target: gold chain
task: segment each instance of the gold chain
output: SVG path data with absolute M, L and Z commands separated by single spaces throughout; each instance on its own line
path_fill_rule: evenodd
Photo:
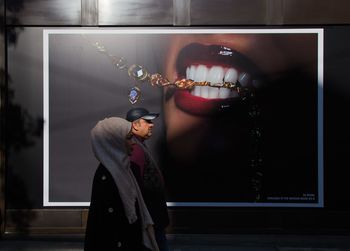
M 156 74 L 148 75 L 148 80 L 152 86 L 159 86 L 161 87 L 173 85 L 181 89 L 191 89 L 195 86 L 204 86 L 215 87 L 226 88 L 235 90 L 239 92 L 241 92 L 242 88 L 239 84 L 239 83 L 226 82 L 222 83 L 212 83 L 207 81 L 197 82 L 193 81 L 195 80 L 188 79 L 184 79 L 178 80 L 173 83 L 168 80 L 158 73 L 154 73 Z
M 126 59 L 122 57 L 118 57 L 110 54 L 104 46 L 98 42 L 90 42 L 89 40 L 89 44 L 96 48 L 99 52 L 105 55 L 111 59 L 113 64 L 117 69 L 122 70 L 127 69 L 129 76 L 133 78 L 138 81 L 145 81 L 149 83 L 153 86 L 163 87 L 170 86 L 174 86 L 180 89 L 190 90 L 196 86 L 206 86 L 220 88 L 225 88 L 236 91 L 239 95 L 243 97 L 249 92 L 249 88 L 243 88 L 239 82 L 234 83 L 232 82 L 214 83 L 206 81 L 197 82 L 193 80 L 189 79 L 183 79 L 177 80 L 173 83 L 158 73 L 150 74 L 143 66 L 134 64 L 129 67 L 128 68 Z M 136 76 L 133 73 L 134 70 L 141 70 L 142 72 L 140 75 Z M 84 34 L 82 34 L 84 39 L 88 41 L 88 40 Z

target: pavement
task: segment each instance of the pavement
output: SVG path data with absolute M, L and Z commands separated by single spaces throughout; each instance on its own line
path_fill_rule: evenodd
M 253 234 L 255 235 L 247 234 L 222 235 L 214 234 L 167 234 L 170 251 L 350 251 L 350 235 L 291 235 Z M 37 238 L 29 238 L 7 237 L 0 239 L 0 251 L 7 251 L 83 251 L 83 237 L 79 237 L 66 238 Z

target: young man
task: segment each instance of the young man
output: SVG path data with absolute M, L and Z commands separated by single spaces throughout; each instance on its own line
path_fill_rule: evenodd
M 160 251 L 169 251 L 165 233 L 165 228 L 169 225 L 169 220 L 165 196 L 164 189 L 164 182 L 163 177 L 158 167 L 144 141 L 152 136 L 153 120 L 160 115 L 157 113 L 152 113 L 144 108 L 133 108 L 127 112 L 126 119 L 132 123 L 132 129 L 133 139 L 135 143 L 133 147 L 133 151 L 130 157 L 131 164 L 131 168 L 137 180 L 147 207 L 150 213 L 155 225 L 154 224 L 156 238 Z

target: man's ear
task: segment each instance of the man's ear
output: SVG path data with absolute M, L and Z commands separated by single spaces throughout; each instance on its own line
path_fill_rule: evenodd
M 133 122 L 132 123 L 132 131 L 138 131 L 138 128 L 137 123 Z

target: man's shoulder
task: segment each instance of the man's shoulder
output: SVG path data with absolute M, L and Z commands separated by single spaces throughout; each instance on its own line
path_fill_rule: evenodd
M 130 161 L 135 163 L 140 166 L 143 166 L 145 162 L 145 155 L 144 150 L 141 145 L 140 146 L 137 142 L 134 146 L 133 144 L 133 149 L 130 157 Z
M 142 153 L 143 155 L 144 151 L 144 150 L 142 146 L 140 145 L 143 144 L 139 142 L 135 142 L 135 144 L 133 146 L 133 153 L 132 151 L 133 155 L 135 153 L 139 154 L 140 153 Z

